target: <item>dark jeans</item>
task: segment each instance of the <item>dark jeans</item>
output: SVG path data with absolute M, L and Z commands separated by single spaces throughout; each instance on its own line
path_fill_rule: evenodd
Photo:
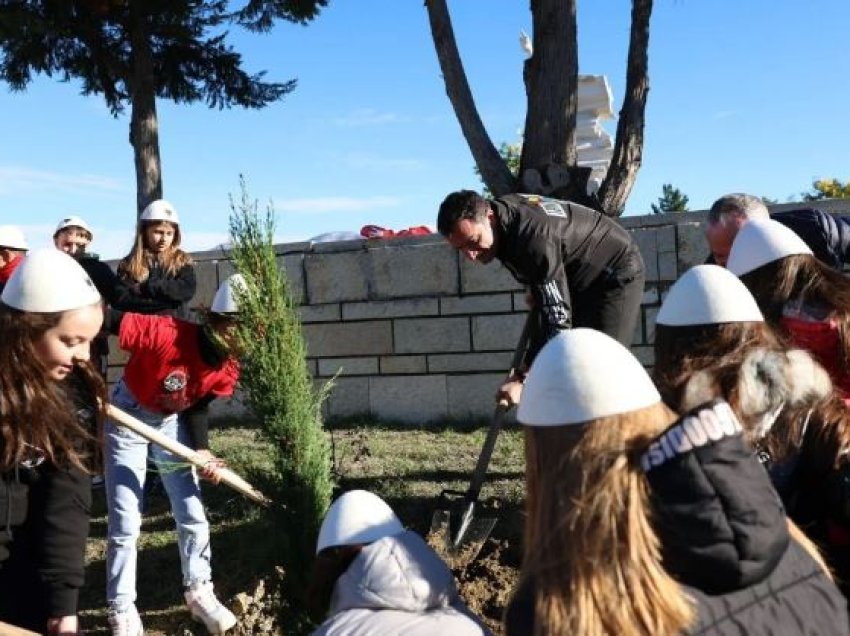
M 645 274 L 642 261 L 638 252 L 636 261 L 631 261 L 629 265 L 612 273 L 609 278 L 601 280 L 583 291 L 573 298 L 573 327 L 586 327 L 601 331 L 616 339 L 626 347 L 630 347 L 634 336 L 636 325 L 640 315 L 640 308 L 644 292 Z

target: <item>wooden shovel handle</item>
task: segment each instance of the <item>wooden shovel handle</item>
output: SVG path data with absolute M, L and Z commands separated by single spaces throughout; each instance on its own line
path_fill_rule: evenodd
M 118 424 L 133 431 L 147 440 L 162 447 L 197 467 L 202 468 L 207 464 L 208 459 L 181 443 L 165 435 L 115 406 L 107 403 L 106 408 L 107 415 Z M 223 467 L 217 470 L 221 482 L 263 506 L 268 506 L 271 502 L 260 492 L 230 469 Z

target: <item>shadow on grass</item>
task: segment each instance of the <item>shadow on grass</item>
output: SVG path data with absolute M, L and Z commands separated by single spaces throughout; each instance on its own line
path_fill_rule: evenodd
M 407 422 L 383 419 L 379 420 L 367 413 L 348 416 L 330 418 L 324 422 L 325 429 L 331 431 L 355 430 L 364 428 L 377 431 L 411 431 L 418 430 L 438 433 L 446 431 L 467 432 L 489 427 L 492 420 L 490 417 L 478 417 L 461 419 L 445 418 L 423 424 L 411 424 Z M 511 419 L 510 413 L 506 418 L 502 430 L 517 430 L 522 427 Z

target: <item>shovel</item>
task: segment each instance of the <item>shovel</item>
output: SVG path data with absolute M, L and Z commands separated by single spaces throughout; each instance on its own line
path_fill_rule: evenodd
M 208 460 L 192 449 L 177 441 L 164 435 L 157 430 L 111 404 L 106 404 L 107 415 L 120 425 L 133 431 L 147 440 L 160 446 L 197 467 L 203 468 Z M 222 467 L 218 470 L 220 481 L 250 499 L 264 506 L 268 506 L 271 502 L 260 492 L 230 469 Z
M 438 546 L 453 566 L 458 565 L 459 561 L 467 563 L 475 558 L 495 525 L 497 518 L 475 518 L 475 509 L 495 445 L 502 427 L 505 415 L 510 409 L 509 401 L 502 399 L 497 405 L 468 488 L 465 492 L 449 489 L 442 490 L 439 500 L 447 502 L 461 496 L 461 515 L 458 521 L 453 525 L 450 510 L 441 508 L 433 513 L 429 536 L 443 537 L 442 546 Z M 520 365 L 527 346 L 530 326 L 534 312 L 530 311 L 528 315 L 512 359 L 512 364 L 509 374 L 513 373 Z M 453 526 L 458 529 L 452 535 Z

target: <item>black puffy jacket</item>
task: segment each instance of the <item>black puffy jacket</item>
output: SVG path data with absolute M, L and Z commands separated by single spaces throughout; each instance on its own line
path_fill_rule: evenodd
M 789 535 L 784 509 L 764 470 L 742 436 L 739 424 L 725 402 L 715 401 L 691 411 L 671 426 L 649 448 L 641 459 L 651 490 L 655 529 L 661 542 L 664 567 L 696 603 L 697 620 L 687 635 L 746 636 L 845 636 L 850 634 L 846 600 L 809 553 Z M 510 604 L 506 618 L 507 634 L 533 634 L 533 591 L 526 586 Z

